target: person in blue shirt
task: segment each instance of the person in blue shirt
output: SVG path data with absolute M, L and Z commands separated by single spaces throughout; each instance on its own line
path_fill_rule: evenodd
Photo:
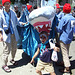
M 0 11 L 0 42 L 2 42 L 3 46 L 3 52 L 2 57 L 3 61 L 2 59 L 3 63 L 2 64 L 2 69 L 6 72 L 11 72 L 11 71 L 7 64 L 8 62 L 8 57 L 11 51 L 11 63 L 16 66 L 17 64 L 17 63 L 14 59 L 16 54 L 17 48 L 17 42 L 20 38 L 19 37 L 18 31 L 16 27 L 17 25 L 21 26 L 26 24 L 22 22 L 20 23 L 17 18 L 16 13 L 10 9 L 10 7 L 11 1 L 9 0 L 2 0 L 2 5 L 5 7 L 1 10 Z
M 57 50 L 58 52 L 59 48 L 55 46 L 51 46 L 51 44 L 49 44 L 48 39 L 48 33 L 46 31 L 42 31 L 41 33 L 40 31 L 40 35 L 39 33 L 41 43 L 38 45 L 38 48 L 32 59 L 30 63 L 33 63 L 35 58 L 37 57 L 40 52 L 40 54 L 39 58 L 36 68 L 36 72 L 40 75 L 42 75 L 41 70 L 44 69 L 48 72 L 51 74 L 49 75 L 56 75 L 54 71 L 54 69 L 51 59 L 51 53 L 53 48 L 56 52 Z M 50 47 L 51 50 L 49 50 Z M 53 44 L 53 43 L 52 42 L 52 44 Z
M 59 36 L 60 44 L 60 45 L 62 53 L 64 65 L 64 68 L 65 66 L 64 70 L 62 69 L 59 71 L 64 72 L 70 72 L 70 66 L 71 66 L 69 58 L 69 51 L 70 43 L 72 42 L 73 36 L 73 27 L 71 25 L 71 21 L 74 20 L 75 20 L 75 18 L 70 14 L 71 10 L 71 5 L 68 3 L 66 3 L 63 7 L 63 11 L 65 14 L 65 16 L 60 20 L 59 24 L 56 28 L 56 30 L 59 34 L 60 32 L 60 38 Z

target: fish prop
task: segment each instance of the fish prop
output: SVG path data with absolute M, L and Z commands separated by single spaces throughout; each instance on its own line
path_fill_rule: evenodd
M 30 24 L 34 26 L 34 29 L 35 27 L 40 34 L 41 31 L 45 31 L 49 33 L 47 34 L 50 34 L 50 32 L 52 24 L 55 14 L 55 9 L 51 6 L 45 6 L 34 10 L 29 14 L 29 18 Z

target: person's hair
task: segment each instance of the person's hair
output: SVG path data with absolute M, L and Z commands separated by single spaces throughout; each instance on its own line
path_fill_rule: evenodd
M 45 31 L 41 31 L 43 32 L 40 32 L 39 37 L 41 34 L 45 34 L 48 38 L 48 33 Z

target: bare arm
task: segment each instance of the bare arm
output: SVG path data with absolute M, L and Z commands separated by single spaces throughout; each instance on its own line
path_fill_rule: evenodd
M 30 63 L 33 63 L 35 58 L 36 58 L 40 51 L 40 49 L 38 48 L 32 59 Z

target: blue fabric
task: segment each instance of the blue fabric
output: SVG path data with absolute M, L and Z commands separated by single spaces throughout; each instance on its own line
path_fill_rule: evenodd
M 66 44 L 70 44 L 73 38 L 73 28 L 71 26 L 71 20 L 74 20 L 74 17 L 70 14 L 66 14 L 60 21 L 58 26 L 56 28 L 58 33 L 59 31 L 60 35 L 60 41 L 61 41 Z
M 61 19 L 64 15 L 64 13 L 62 12 L 58 12 L 60 13 L 56 14 L 58 18 L 59 22 Z
M 9 23 L 9 18 L 11 21 L 11 13 L 9 12 L 8 14 L 5 10 L 4 12 L 5 18 L 7 24 L 8 24 L 9 31 L 11 34 L 15 34 L 14 33 L 11 22 L 10 20 L 10 26 Z
M 28 24 L 30 25 L 27 25 L 25 26 L 23 36 L 24 36 L 22 42 L 22 47 L 25 53 L 27 53 L 30 57 L 34 57 L 33 56 L 37 48 L 38 42 L 39 41 L 37 41 L 35 36 L 39 37 L 38 36 L 40 35 L 35 35 L 35 30 L 32 25 Z
M 58 18 L 55 14 L 54 20 L 53 20 L 51 29 L 49 37 L 51 40 L 51 38 L 54 39 L 55 37 L 55 28 L 58 24 L 59 23 Z
M 25 16 L 28 16 L 29 13 L 28 13 L 27 9 L 25 9 L 22 16 L 21 15 L 20 22 L 28 22 L 27 24 L 26 24 L 20 29 L 20 27 L 18 27 L 18 30 L 21 30 L 19 32 L 19 33 L 21 36 L 20 35 L 21 39 L 19 40 L 22 40 L 22 48 L 24 51 L 26 53 L 32 58 L 37 48 L 39 42 L 40 42 L 39 38 L 39 34 L 36 29 L 33 29 L 35 28 L 31 25 L 29 25 L 31 24 L 27 21 L 27 17 Z

